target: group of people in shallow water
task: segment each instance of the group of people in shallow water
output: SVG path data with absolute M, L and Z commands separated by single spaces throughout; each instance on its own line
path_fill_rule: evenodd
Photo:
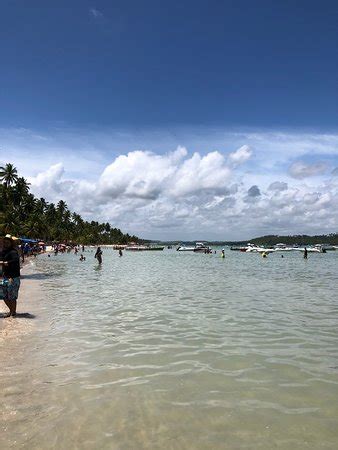
M 17 300 L 20 286 L 20 258 L 18 248 L 14 239 L 8 234 L 3 240 L 3 248 L 1 249 L 0 266 L 2 266 L 2 275 L 3 279 L 0 288 L 2 287 L 2 297 L 9 310 L 5 317 L 15 317 L 16 313 Z M 57 256 L 59 252 L 62 253 L 69 253 L 73 250 L 76 256 L 81 249 L 82 251 L 79 260 L 82 261 L 86 261 L 86 258 L 83 254 L 85 250 L 84 245 L 75 245 L 71 246 L 63 244 L 55 244 L 53 247 L 54 255 Z M 94 257 L 98 262 L 101 266 L 103 252 L 100 246 L 96 250 Z M 305 247 L 303 255 L 304 259 L 308 259 L 308 251 Z M 225 258 L 225 250 L 221 249 L 221 258 Z M 119 249 L 119 256 L 122 257 L 123 255 L 122 249 Z M 267 257 L 267 253 L 263 252 L 262 255 L 263 259 Z M 52 255 L 48 254 L 48 258 Z M 285 256 L 281 255 L 282 259 Z
M 74 252 L 74 253 L 76 256 L 81 249 L 83 253 L 85 250 L 85 246 L 83 245 L 75 245 L 57 244 L 53 244 L 52 247 L 55 257 L 59 253 L 71 253 L 73 250 Z
M 81 250 L 80 258 L 78 259 L 81 261 L 86 261 L 86 257 L 84 256 L 85 246 L 83 245 L 71 245 L 59 244 L 55 244 L 51 247 L 53 247 L 53 251 L 55 256 L 57 256 L 59 252 L 60 253 L 69 253 L 73 251 L 76 256 Z M 98 246 L 96 251 L 94 257 L 98 262 L 100 266 L 102 263 L 102 258 L 103 252 L 100 246 Z M 118 252 L 120 257 L 123 256 L 122 248 L 121 250 L 120 248 Z M 50 254 L 47 256 L 50 257 Z

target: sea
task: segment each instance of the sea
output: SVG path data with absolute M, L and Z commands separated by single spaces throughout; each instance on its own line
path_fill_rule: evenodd
M 170 249 L 148 252 L 124 252 L 122 258 L 112 248 L 103 248 L 103 263 L 100 267 L 94 257 L 94 249 L 87 248 L 84 253 L 86 260 L 82 262 L 73 254 L 43 255 L 29 261 L 23 271 L 21 296 L 18 305 L 19 316 L 14 319 L 0 319 L 0 391 L 0 448 L 53 449 L 102 449 L 125 450 L 162 449 L 167 450 L 270 449 L 338 449 L 338 251 L 312 255 L 305 261 L 301 252 L 275 253 L 263 259 L 259 254 L 235 252 L 226 247 L 224 260 L 218 247 L 213 254 L 197 254 Z

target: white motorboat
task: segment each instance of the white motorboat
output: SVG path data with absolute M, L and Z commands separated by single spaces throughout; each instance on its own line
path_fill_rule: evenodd
M 183 252 L 187 252 L 187 251 L 191 252 L 204 253 L 211 253 L 211 251 L 210 247 L 201 242 L 196 242 L 195 246 L 193 247 L 189 246 L 181 245 L 177 248 L 177 251 Z
M 191 247 L 183 245 L 182 245 L 178 247 L 177 250 L 178 251 L 183 252 L 187 251 L 191 251 L 193 252 L 195 248 L 196 247 Z
M 249 253 L 265 253 L 267 254 L 275 252 L 275 249 L 273 248 L 267 248 L 256 246 L 251 245 L 247 248 L 246 252 Z

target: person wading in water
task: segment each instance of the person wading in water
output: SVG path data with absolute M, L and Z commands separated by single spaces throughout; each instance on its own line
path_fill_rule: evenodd
M 97 259 L 99 264 L 102 264 L 102 253 L 103 253 L 100 247 L 98 247 L 94 257 Z

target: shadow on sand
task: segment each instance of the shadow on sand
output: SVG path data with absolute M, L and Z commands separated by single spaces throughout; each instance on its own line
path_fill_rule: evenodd
M 17 313 L 15 317 L 16 318 L 23 318 L 30 319 L 34 319 L 37 317 L 33 314 L 31 314 L 27 312 L 25 313 Z M 6 313 L 0 313 L 0 318 L 7 318 Z

